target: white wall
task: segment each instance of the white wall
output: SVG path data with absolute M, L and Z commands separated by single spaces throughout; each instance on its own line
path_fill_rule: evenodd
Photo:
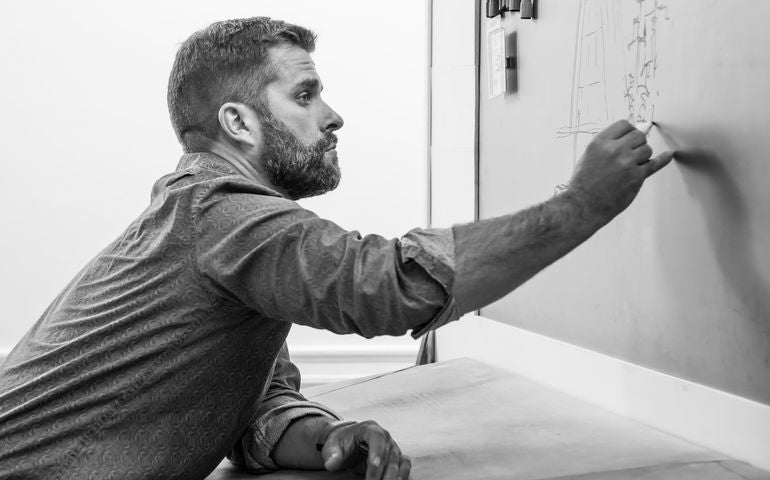
M 259 15 L 272 16 L 308 26 L 318 34 L 316 64 L 325 86 L 324 99 L 345 118 L 338 149 L 344 177 L 338 191 L 302 203 L 347 228 L 394 237 L 427 222 L 427 0 L 390 0 L 386 9 L 379 3 L 356 0 L 316 1 L 138 1 L 120 4 L 85 0 L 63 1 L 0 2 L 0 140 L 3 146 L 3 172 L 0 176 L 0 253 L 0 353 L 11 348 L 82 265 L 117 235 L 147 204 L 153 180 L 174 169 L 181 152 L 169 123 L 166 105 L 166 82 L 176 48 L 193 31 L 221 19 Z M 294 329 L 291 343 L 307 346 L 325 342 L 360 345 L 362 341 Z M 401 350 L 416 350 L 416 342 L 407 338 L 378 340 Z
M 432 118 L 431 130 L 431 226 L 448 227 L 456 224 L 470 222 L 476 219 L 476 89 L 477 77 L 476 54 L 476 3 L 465 0 L 440 0 L 440 8 L 433 7 L 432 14 L 431 105 Z

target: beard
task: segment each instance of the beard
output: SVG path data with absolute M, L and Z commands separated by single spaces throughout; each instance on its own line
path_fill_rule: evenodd
M 325 157 L 326 150 L 337 141 L 337 136 L 330 132 L 325 132 L 321 139 L 309 146 L 304 144 L 265 106 L 257 106 L 256 109 L 260 117 L 263 135 L 263 143 L 262 165 L 271 183 L 283 191 L 290 199 L 295 200 L 319 195 L 335 189 L 339 183 L 341 174 L 336 157 L 328 162 Z

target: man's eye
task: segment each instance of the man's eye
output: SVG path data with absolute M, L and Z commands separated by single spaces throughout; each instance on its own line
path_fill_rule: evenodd
M 310 95 L 306 92 L 302 93 L 296 97 L 296 101 L 301 105 L 308 105 L 310 102 Z

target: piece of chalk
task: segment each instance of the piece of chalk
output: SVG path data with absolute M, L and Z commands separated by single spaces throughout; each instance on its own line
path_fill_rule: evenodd
M 646 122 L 642 122 L 635 124 L 635 128 L 639 130 L 646 135 L 649 133 L 654 124 L 654 122 L 650 121 Z

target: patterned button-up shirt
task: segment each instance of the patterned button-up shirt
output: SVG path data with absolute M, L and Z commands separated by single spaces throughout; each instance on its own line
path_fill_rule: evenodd
M 226 456 L 251 469 L 277 468 L 269 454 L 290 422 L 305 415 L 337 416 L 323 406 L 307 401 L 299 393 L 299 373 L 291 362 L 284 342 L 292 323 L 365 336 L 412 334 L 416 337 L 460 316 L 450 292 L 454 275 L 454 243 L 450 229 L 414 229 L 398 240 L 346 231 L 241 174 L 223 159 L 207 153 L 184 155 L 176 171 L 156 181 L 149 206 L 126 230 L 83 268 L 0 365 L 0 478 L 49 479 L 165 478 L 202 479 Z

